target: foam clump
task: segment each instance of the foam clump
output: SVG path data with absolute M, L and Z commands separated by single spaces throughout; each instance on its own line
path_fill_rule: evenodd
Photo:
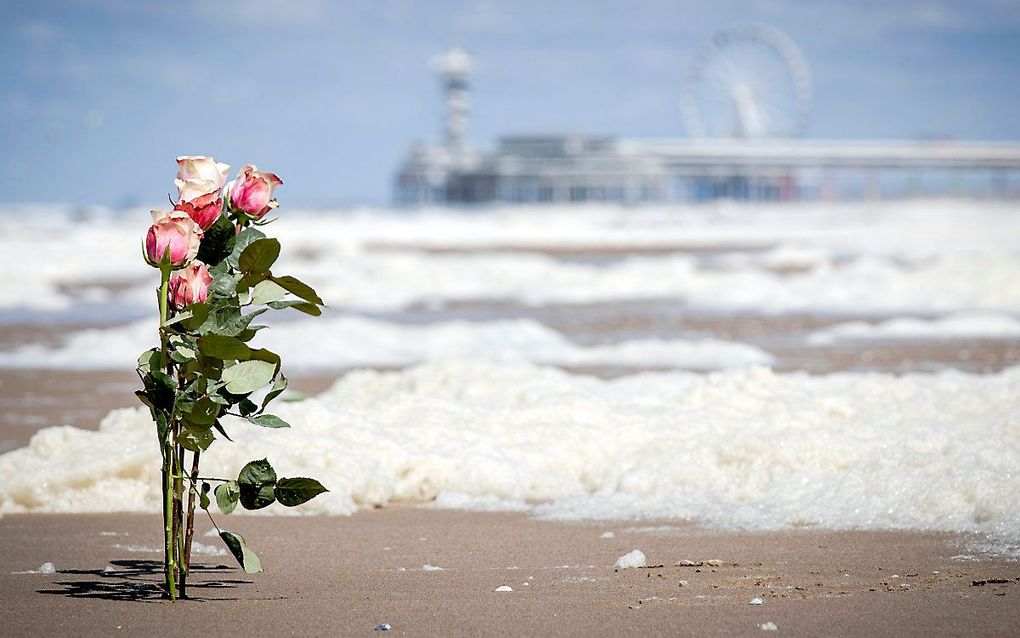
M 191 550 L 193 554 L 207 556 L 223 556 L 227 554 L 226 550 L 223 548 L 204 544 L 197 541 L 192 541 Z
M 286 352 L 289 366 L 306 369 L 344 369 L 366 366 L 405 366 L 429 361 L 474 360 L 501 362 L 523 362 L 570 367 L 675 368 L 698 370 L 731 369 L 772 363 L 772 355 L 752 345 L 707 338 L 631 339 L 615 343 L 578 345 L 559 332 L 529 318 L 483 322 L 449 321 L 418 326 L 361 317 L 342 316 L 295 320 L 279 324 L 266 333 L 266 346 L 276 352 Z M 117 369 L 151 345 L 151 320 L 104 328 L 92 328 L 70 333 L 60 345 L 28 344 L 0 354 L 0 367 L 95 369 Z M 310 342 L 317 343 L 315 348 L 303 347 Z
M 643 552 L 637 549 L 636 549 L 618 558 L 614 566 L 614 567 L 620 569 L 639 568 L 646 566 L 646 558 Z
M 279 417 L 301 426 L 282 433 L 229 418 L 223 424 L 236 443 L 217 443 L 203 457 L 203 469 L 211 476 L 233 476 L 245 463 L 271 449 L 270 460 L 281 476 L 316 475 L 330 491 L 299 508 L 300 513 L 340 515 L 397 502 L 432 503 L 463 509 L 526 509 L 537 517 L 564 520 L 681 520 L 725 528 L 776 529 L 807 527 L 985 532 L 1020 539 L 1020 448 L 1013 423 L 1020 410 L 1020 366 L 984 376 L 952 371 L 913 374 L 847 373 L 822 376 L 783 374 L 760 368 L 703 374 L 685 372 L 649 373 L 607 380 L 524 364 L 443 361 L 394 372 L 361 371 L 348 374 L 320 396 L 279 406 Z M 156 512 L 160 504 L 159 453 L 149 415 L 142 407 L 112 411 L 94 432 L 60 425 L 37 432 L 26 447 L 0 455 L 0 514 L 24 512 Z M 259 515 L 287 514 L 286 509 L 269 507 Z

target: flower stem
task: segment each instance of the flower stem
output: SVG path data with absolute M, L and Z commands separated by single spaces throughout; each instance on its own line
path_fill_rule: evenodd
M 190 562 L 192 542 L 194 530 L 194 523 L 195 505 L 197 488 L 196 485 L 198 477 L 200 456 L 200 451 L 195 451 L 193 455 L 193 459 L 190 478 L 191 486 L 189 493 L 184 555 L 184 562 L 186 571 L 190 569 Z
M 173 531 L 176 554 L 176 566 L 179 589 L 178 593 L 180 598 L 186 597 L 185 587 L 186 583 L 186 565 L 184 561 L 183 519 L 182 515 L 183 485 L 181 463 L 184 455 L 183 447 L 176 445 L 175 462 L 174 501 L 174 520 Z M 175 438 L 180 432 L 180 425 L 177 423 Z
M 173 424 L 168 421 L 163 446 L 163 511 L 165 538 L 164 570 L 167 592 L 172 602 L 178 597 L 175 577 L 176 565 L 174 546 L 174 481 L 173 476 L 175 451 L 173 441 Z M 168 288 L 170 269 L 164 266 L 161 270 L 161 283 L 159 296 L 160 323 L 159 328 L 162 358 L 165 369 L 169 374 L 170 366 L 167 335 L 163 327 L 167 320 Z M 172 414 L 167 417 L 172 420 Z

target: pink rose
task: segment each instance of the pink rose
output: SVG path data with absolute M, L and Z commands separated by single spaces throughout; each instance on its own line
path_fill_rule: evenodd
M 219 194 L 225 183 L 230 166 L 226 164 L 216 162 L 213 158 L 202 156 L 183 156 L 176 158 L 179 168 L 175 183 L 179 191 L 179 201 L 190 202 L 209 194 Z
M 176 310 L 180 310 L 191 304 L 204 302 L 208 297 L 208 287 L 212 282 L 212 278 L 207 269 L 206 265 L 198 261 L 194 261 L 170 279 L 168 289 L 168 301 Z
M 211 193 L 199 197 L 192 201 L 180 201 L 175 206 L 175 210 L 182 211 L 186 213 L 200 226 L 203 231 L 208 230 L 216 221 L 220 215 L 222 207 L 222 201 L 218 193 Z
M 254 165 L 245 165 L 238 176 L 228 185 L 229 204 L 236 210 L 240 211 L 257 220 L 261 218 L 279 204 L 273 197 L 273 192 L 276 187 L 282 184 L 282 180 L 272 173 L 258 170 Z
M 160 267 L 164 262 L 175 268 L 183 267 L 194 259 L 198 252 L 203 230 L 184 212 L 176 210 L 171 212 L 163 211 L 152 211 L 153 224 L 149 229 L 145 238 L 144 247 L 146 262 L 155 267 Z

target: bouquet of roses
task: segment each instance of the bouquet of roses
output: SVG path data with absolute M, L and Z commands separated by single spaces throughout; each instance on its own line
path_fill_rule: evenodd
M 135 393 L 150 410 L 162 452 L 162 486 L 165 547 L 164 566 L 167 595 L 173 600 L 186 594 L 196 504 L 206 512 L 225 544 L 247 573 L 261 572 L 260 560 L 240 535 L 221 530 L 211 516 L 211 491 L 221 512 L 228 515 L 239 504 L 249 510 L 264 508 L 275 501 L 292 508 L 327 490 L 312 478 L 279 478 L 267 459 L 250 461 L 234 479 L 203 477 L 199 470 L 200 458 L 219 435 L 230 440 L 221 419 L 229 414 L 260 427 L 287 428 L 287 422 L 265 410 L 288 386 L 277 353 L 250 345 L 262 326 L 251 322 L 269 309 L 293 309 L 318 317 L 324 304 L 312 288 L 293 277 L 275 274 L 272 269 L 282 249 L 278 240 L 267 237 L 259 228 L 270 222 L 265 216 L 278 206 L 272 192 L 283 182 L 274 174 L 248 165 L 227 185 L 229 166 L 203 156 L 178 157 L 177 198 L 172 211 L 152 211 L 153 222 L 143 242 L 145 262 L 161 271 L 158 293 L 160 345 L 141 354 L 137 370 L 144 387 Z

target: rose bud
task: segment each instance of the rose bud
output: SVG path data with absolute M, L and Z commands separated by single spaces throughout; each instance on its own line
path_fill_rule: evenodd
M 170 280 L 168 286 L 168 302 L 178 311 L 191 304 L 204 302 L 208 297 L 208 288 L 212 282 L 212 278 L 207 269 L 206 265 L 198 261 L 193 262 L 173 276 Z
M 158 268 L 164 265 L 180 268 L 192 261 L 198 252 L 203 230 L 184 212 L 175 210 L 170 212 L 164 211 L 152 211 L 153 223 L 147 233 L 144 243 L 145 260 L 151 265 Z
M 192 201 L 180 201 L 175 206 L 175 210 L 185 212 L 190 218 L 196 222 L 203 231 L 208 230 L 216 221 L 220 215 L 222 207 L 222 201 L 217 192 L 204 195 Z
M 179 201 L 191 202 L 205 195 L 218 194 L 225 184 L 230 165 L 216 162 L 213 158 L 202 156 L 182 156 L 177 158 L 179 168 L 175 183 L 179 191 Z
M 244 213 L 257 220 L 262 218 L 267 213 L 279 204 L 272 198 L 274 189 L 283 182 L 273 173 L 258 170 L 254 165 L 245 165 L 240 173 L 228 186 L 229 203 L 233 209 Z

